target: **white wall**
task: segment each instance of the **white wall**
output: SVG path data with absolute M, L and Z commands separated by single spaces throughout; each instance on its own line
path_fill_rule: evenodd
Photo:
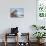
M 30 33 L 32 36 L 31 32 L 32 34 L 32 29 L 29 27 L 33 24 L 36 24 L 36 0 L 0 0 L 0 34 L 4 33 L 4 32 L 8 30 L 6 29 L 10 29 L 9 28 L 18 26 L 19 27 L 19 31 L 22 32 L 30 32 Z M 24 8 L 24 18 L 11 18 L 10 15 L 10 8 Z

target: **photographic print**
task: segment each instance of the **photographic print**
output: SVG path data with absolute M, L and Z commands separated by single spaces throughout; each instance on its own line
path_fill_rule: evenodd
M 11 8 L 10 11 L 10 15 L 11 17 L 15 17 L 20 18 L 18 17 L 23 18 L 24 16 L 24 8 Z

